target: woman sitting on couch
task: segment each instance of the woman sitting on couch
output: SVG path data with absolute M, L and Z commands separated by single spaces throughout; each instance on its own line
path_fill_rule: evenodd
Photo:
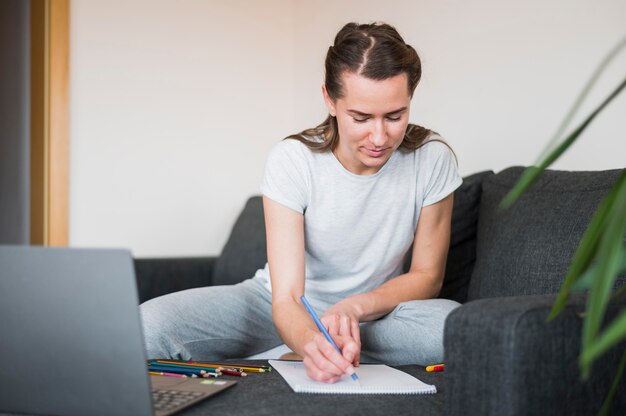
M 442 361 L 444 319 L 459 303 L 435 298 L 441 289 L 449 241 L 454 190 L 461 184 L 453 153 L 435 132 L 409 123 L 410 102 L 421 75 L 421 62 L 416 52 L 389 24 L 347 24 L 340 30 L 326 56 L 323 97 L 330 114 L 323 123 L 279 142 L 270 153 L 262 183 L 269 263 L 252 278 L 236 285 L 191 289 L 154 299 L 140 305 L 149 357 L 204 360 L 239 358 L 285 344 L 302 357 L 310 378 L 333 383 L 344 374 L 352 374 L 363 356 L 390 364 L 430 364 Z M 299 299 L 303 294 L 320 314 L 323 323 L 343 353 L 338 353 L 319 331 Z M 411 269 L 403 275 L 401 266 L 413 244 Z

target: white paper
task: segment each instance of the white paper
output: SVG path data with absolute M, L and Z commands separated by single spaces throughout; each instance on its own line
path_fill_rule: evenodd
M 308 377 L 303 363 L 299 361 L 285 361 L 269 360 L 269 364 L 276 369 L 295 392 L 300 393 L 347 394 L 436 394 L 436 387 L 425 383 L 414 377 L 404 372 L 385 365 L 375 364 L 362 364 L 355 369 L 360 383 L 353 380 L 350 376 L 346 375 L 333 384 L 315 381 Z

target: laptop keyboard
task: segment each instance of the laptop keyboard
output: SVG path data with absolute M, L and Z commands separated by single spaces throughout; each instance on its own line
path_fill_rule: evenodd
M 155 410 L 160 411 L 169 412 L 186 406 L 199 397 L 205 394 L 201 392 L 183 391 L 159 389 L 152 389 L 153 405 Z

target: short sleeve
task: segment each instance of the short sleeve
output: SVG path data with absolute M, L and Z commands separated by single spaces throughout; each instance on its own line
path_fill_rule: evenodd
M 263 195 L 289 208 L 301 213 L 304 213 L 308 204 L 309 187 L 308 172 L 308 165 L 305 152 L 308 150 L 303 144 L 296 140 L 288 139 L 280 142 L 274 146 L 267 159 L 263 178 L 261 186 L 261 191 Z
M 445 144 L 439 141 L 433 141 L 424 145 L 421 150 L 425 150 L 422 156 L 420 174 L 423 174 L 424 197 L 422 206 L 428 206 L 440 201 L 449 195 L 461 185 L 462 179 L 458 171 L 455 157 L 450 148 Z

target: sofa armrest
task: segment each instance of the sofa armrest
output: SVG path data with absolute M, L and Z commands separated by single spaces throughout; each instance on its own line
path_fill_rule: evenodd
M 138 288 L 139 302 L 142 303 L 152 298 L 173 292 L 196 287 L 208 286 L 212 285 L 212 280 L 213 270 L 217 257 L 195 257 L 193 258 L 162 258 L 134 259 L 134 264 Z
M 578 414 L 597 414 L 610 387 L 624 348 L 622 344 L 594 363 L 592 375 L 587 382 L 581 382 L 578 364 L 581 343 L 582 315 L 586 300 L 581 296 L 574 296 L 566 308 L 553 322 L 545 321 L 555 300 L 554 294 L 483 299 L 470 302 L 454 310 L 447 318 L 444 332 L 446 401 L 445 415 L 479 414 L 483 415 Z M 618 410 L 622 415 L 626 409 L 626 380 L 622 379 L 611 410 Z M 607 316 L 615 315 L 620 307 L 610 307 Z

